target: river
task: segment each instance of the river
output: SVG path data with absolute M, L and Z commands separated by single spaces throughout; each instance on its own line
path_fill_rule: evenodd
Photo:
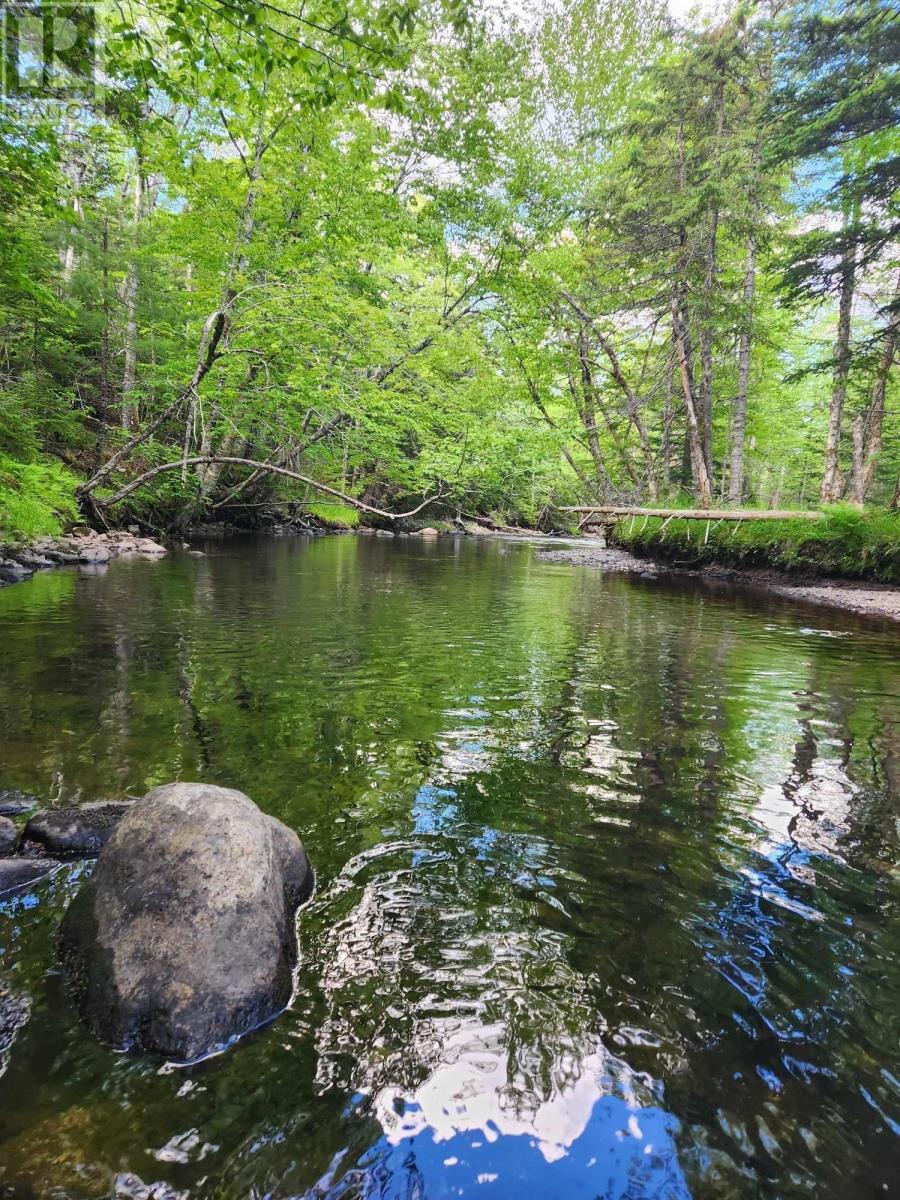
M 877 1197 L 896 1185 L 900 1146 L 897 802 L 900 797 L 900 638 L 898 631 L 766 598 L 615 577 L 541 559 L 535 546 L 496 541 L 346 538 L 211 541 L 196 555 L 47 572 L 0 592 L 0 784 L 69 803 L 139 795 L 162 781 L 199 779 L 240 788 L 299 832 L 317 870 L 317 893 L 301 914 L 297 993 L 287 1012 L 222 1055 L 187 1069 L 115 1053 L 92 1041 L 69 1010 L 54 952 L 54 929 L 90 864 L 78 863 L 0 906 L 0 970 L 5 988 L 31 1002 L 30 1018 L 0 1058 L 0 1196 L 86 1199 L 143 1194 L 128 1174 L 200 1200 L 494 1197 L 616 1200 L 754 1197 Z

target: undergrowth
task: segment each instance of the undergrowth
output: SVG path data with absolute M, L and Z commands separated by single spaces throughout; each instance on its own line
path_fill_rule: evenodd
M 38 459 L 23 463 L 0 452 L 0 543 L 14 544 L 45 535 L 59 534 L 69 524 L 77 520 L 79 515 L 74 493 L 78 481 L 75 475 L 53 459 Z
M 900 512 L 873 509 L 862 512 L 849 505 L 835 505 L 825 509 L 821 520 L 711 522 L 656 518 L 623 518 L 615 528 L 612 539 L 618 546 L 688 567 L 714 563 L 737 567 L 772 568 L 809 575 L 827 575 L 900 584 Z
M 305 504 L 307 512 L 329 526 L 340 528 L 354 528 L 359 525 L 360 515 L 359 510 L 336 501 L 323 501 Z

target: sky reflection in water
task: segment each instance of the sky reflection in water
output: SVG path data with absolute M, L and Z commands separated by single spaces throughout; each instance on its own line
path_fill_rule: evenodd
M 900 1088 L 893 1072 L 898 1030 L 895 803 L 900 787 L 900 681 L 897 631 L 738 596 L 647 586 L 538 561 L 530 547 L 348 539 L 212 544 L 207 557 L 118 565 L 94 575 L 58 572 L 0 594 L 0 632 L 8 671 L 0 681 L 0 784 L 76 801 L 139 793 L 168 778 L 198 778 L 240 787 L 302 834 L 317 868 L 318 891 L 300 921 L 301 962 L 295 1004 L 272 1025 L 204 1066 L 176 1072 L 108 1053 L 73 1022 L 54 964 L 52 932 L 81 872 L 76 867 L 4 908 L 0 959 L 9 991 L 31 1002 L 31 1020 L 13 1035 L 0 1100 L 0 1166 L 26 1196 L 104 1197 L 124 1170 L 197 1198 L 533 1196 L 539 1200 L 884 1195 L 895 1174 Z

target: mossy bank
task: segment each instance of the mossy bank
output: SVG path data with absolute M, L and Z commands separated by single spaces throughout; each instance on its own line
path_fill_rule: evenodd
M 900 512 L 893 510 L 859 510 L 846 504 L 828 507 L 820 520 L 752 521 L 738 522 L 689 520 L 639 517 L 622 519 L 611 529 L 610 544 L 678 567 L 697 568 L 712 564 L 740 569 L 771 569 L 807 579 L 825 577 L 900 585 Z

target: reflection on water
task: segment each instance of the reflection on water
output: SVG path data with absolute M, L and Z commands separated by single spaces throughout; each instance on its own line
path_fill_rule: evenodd
M 301 917 L 299 991 L 289 1013 L 224 1056 L 185 1070 L 114 1054 L 91 1042 L 71 1017 L 53 959 L 53 928 L 87 868 L 77 864 L 1 908 L 0 1178 L 16 1196 L 89 1198 L 140 1193 L 136 1179 L 194 1197 L 431 1198 L 474 1195 L 599 1198 L 886 1195 L 895 1181 L 899 1142 L 896 803 L 900 790 L 900 680 L 897 631 L 742 597 L 628 582 L 541 561 L 527 545 L 337 539 L 214 543 L 206 556 L 114 565 L 102 573 L 54 572 L 0 593 L 0 783 L 68 801 L 134 795 L 171 778 L 198 778 L 240 787 L 302 834 L 318 869 L 318 893 Z

